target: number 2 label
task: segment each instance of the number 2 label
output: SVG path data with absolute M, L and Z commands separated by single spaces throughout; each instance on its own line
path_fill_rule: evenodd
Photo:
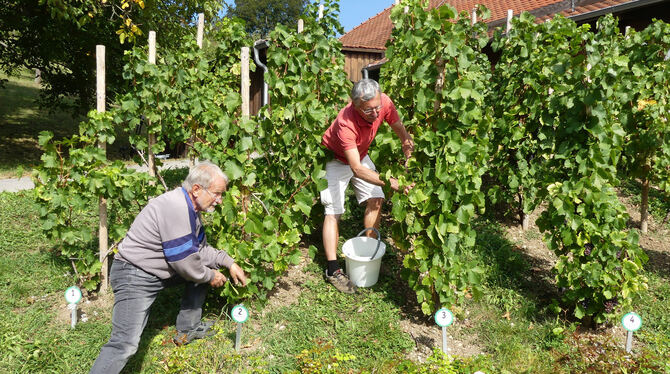
M 238 323 L 245 323 L 249 316 L 249 312 L 248 311 L 244 306 L 240 304 L 232 308 L 231 313 L 231 318 Z

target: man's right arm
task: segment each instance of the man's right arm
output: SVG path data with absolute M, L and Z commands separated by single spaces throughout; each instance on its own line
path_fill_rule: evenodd
M 357 147 L 344 151 L 344 155 L 352 170 L 354 176 L 367 182 L 373 184 L 380 186 L 385 186 L 385 182 L 381 180 L 378 173 L 362 165 L 360 161 L 360 157 Z M 398 189 L 398 181 L 394 178 L 389 178 L 390 188 L 397 192 Z

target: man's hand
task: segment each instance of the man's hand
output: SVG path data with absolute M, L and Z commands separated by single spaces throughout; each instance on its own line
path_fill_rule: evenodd
M 399 187 L 398 180 L 394 178 L 390 177 L 389 180 L 390 188 L 394 191 L 398 191 Z
M 397 179 L 393 178 L 389 178 L 390 188 L 395 191 L 399 191 L 399 184 Z M 409 185 L 404 187 L 403 191 L 401 191 L 405 194 L 406 194 L 414 187 L 416 183 L 412 183 Z
M 223 286 L 227 280 L 227 279 L 224 274 L 223 274 L 217 270 L 213 269 L 214 273 L 215 274 L 213 279 L 209 283 L 212 287 L 217 288 Z
M 414 145 L 412 139 L 407 139 L 409 140 L 404 141 L 402 145 L 402 151 L 406 159 L 409 159 L 414 149 Z
M 233 281 L 235 285 L 239 285 L 240 283 L 244 286 L 248 285 L 247 284 L 247 280 L 246 276 L 244 272 L 237 264 L 233 263 L 229 270 L 231 278 Z

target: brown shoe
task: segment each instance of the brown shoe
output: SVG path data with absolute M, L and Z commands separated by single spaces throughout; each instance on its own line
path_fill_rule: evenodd
M 357 288 L 356 286 L 342 270 L 343 269 L 337 269 L 332 276 L 328 276 L 327 269 L 325 273 L 326 278 L 331 284 L 335 286 L 335 288 L 341 292 L 349 294 L 355 293 Z

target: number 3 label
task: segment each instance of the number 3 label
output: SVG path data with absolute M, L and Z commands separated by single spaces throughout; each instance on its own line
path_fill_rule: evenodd
M 451 325 L 453 321 L 453 315 L 448 309 L 444 308 L 442 308 L 435 313 L 434 317 L 436 322 L 439 326 L 444 327 Z
M 245 323 L 249 316 L 249 312 L 248 311 L 244 306 L 240 304 L 232 308 L 231 313 L 231 315 L 232 319 L 238 323 Z
M 642 324 L 642 320 L 640 316 L 637 314 L 632 312 L 625 315 L 624 315 L 621 321 L 624 328 L 629 331 L 634 331 L 638 330 L 641 326 Z

